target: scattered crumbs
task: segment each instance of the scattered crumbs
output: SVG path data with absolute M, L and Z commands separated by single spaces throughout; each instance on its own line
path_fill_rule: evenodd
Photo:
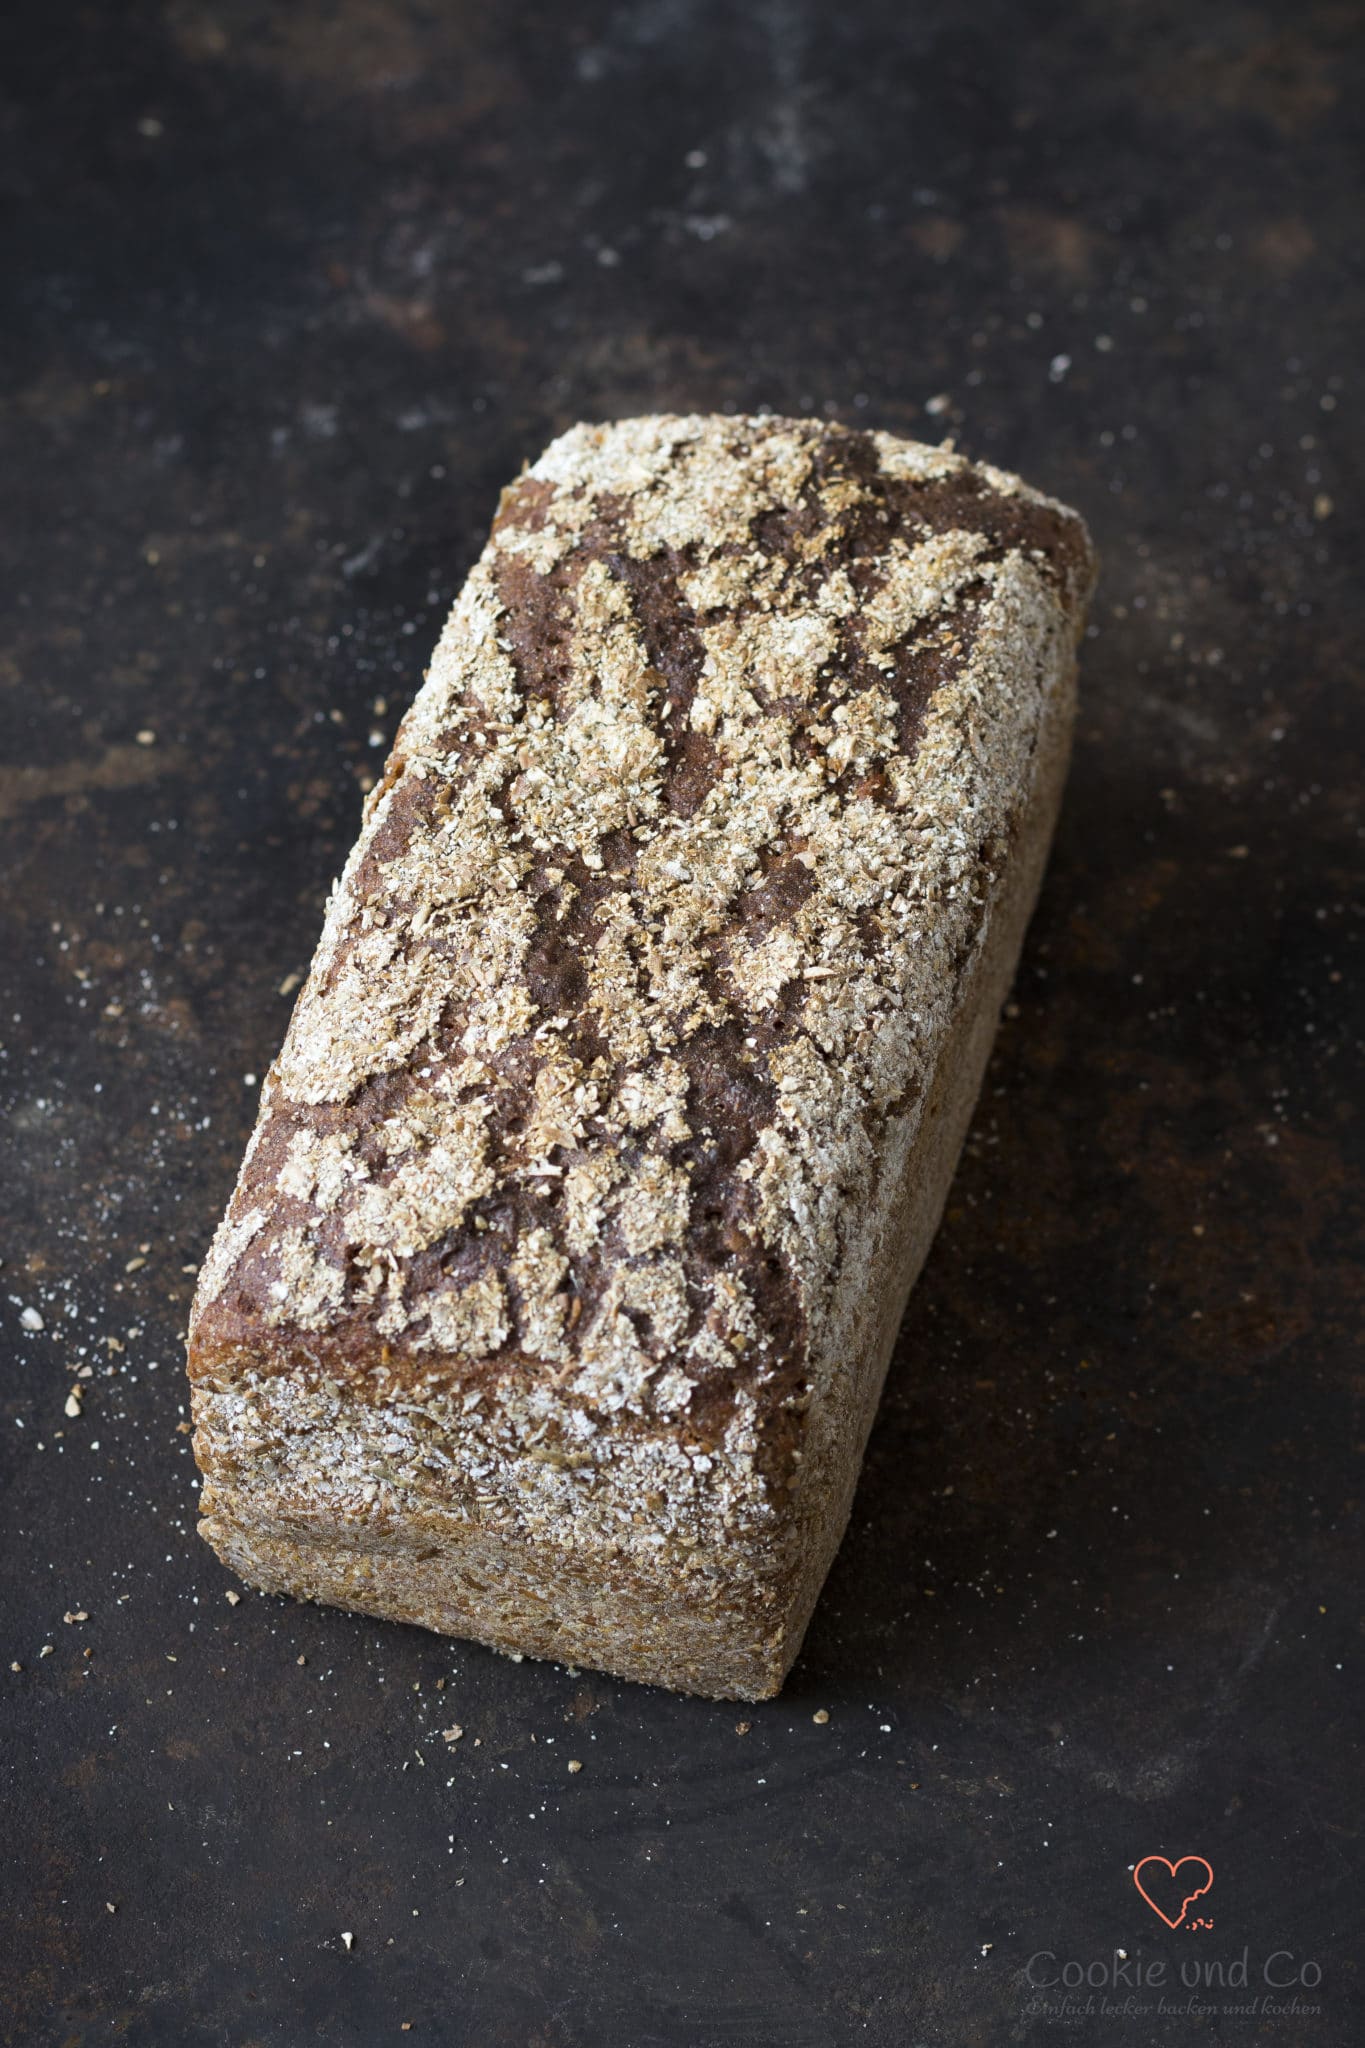
M 580 1773 L 583 1767 L 581 1761 L 576 1759 L 571 1759 L 568 1763 L 567 1768 L 570 1774 L 575 1774 Z
M 295 991 L 301 984 L 303 977 L 301 973 L 295 971 L 286 975 L 278 986 L 278 995 L 287 996 Z
M 19 1319 L 21 1327 L 28 1332 L 41 1332 L 45 1327 L 42 1315 L 32 1306 L 22 1308 Z
M 46 1644 L 39 1651 L 40 1658 L 44 1658 L 54 1653 L 54 1645 L 50 1644 Z
M 83 1623 L 90 1619 L 87 1610 L 67 1610 L 63 1616 L 63 1622 L 69 1625 Z
M 352 1951 L 355 1938 L 353 1932 L 347 1931 L 343 1931 L 340 1937 L 344 1948 L 348 1953 Z
M 242 1596 L 236 1590 L 227 1590 L 225 1597 L 229 1605 L 234 1607 L 240 1604 Z
M 106 1900 L 105 1905 L 106 1912 L 113 1916 L 118 1911 L 116 1903 Z
M 73 1387 L 68 1394 L 64 1407 L 64 1413 L 68 1418 L 77 1419 L 82 1416 L 81 1391 L 80 1387 Z
M 157 733 L 152 728 L 143 728 L 136 733 L 136 740 L 139 745 L 146 747 L 154 745 L 157 739 Z M 147 558 L 153 565 L 158 558 L 153 551 L 149 551 Z
M 989 1954 L 995 1944 L 989 1942 L 985 1942 L 981 1944 L 980 1952 L 983 1957 Z
M 828 1710 L 822 1708 L 816 1711 L 812 1716 L 813 1722 L 817 1725 L 825 1725 L 829 1723 L 830 1719 L 830 1715 Z
M 300 1654 L 295 1661 L 299 1667 L 306 1665 L 306 1655 Z
M 745 1736 L 750 1732 L 752 1723 L 745 1721 L 739 1721 L 735 1727 L 735 1733 L 739 1736 Z
M 462 1725 L 454 1724 L 442 1732 L 442 1739 L 449 1745 L 453 1745 L 462 1739 L 464 1731 Z
M 18 1673 L 22 1672 L 23 1668 L 22 1664 L 18 1661 L 11 1661 L 10 1666 L 11 1673 Z

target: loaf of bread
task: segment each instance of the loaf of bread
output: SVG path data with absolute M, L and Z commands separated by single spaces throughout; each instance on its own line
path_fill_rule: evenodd
M 1067 764 L 1077 644 L 1095 565 L 1082 520 L 1008 475 L 945 451 L 813 420 L 653 416 L 568 431 L 508 490 L 366 809 L 196 1295 L 189 1347 L 205 1538 L 251 1584 L 712 1697 L 762 1698 L 781 1687 L 842 1534 L 899 1318 L 941 1211 L 1043 868 Z

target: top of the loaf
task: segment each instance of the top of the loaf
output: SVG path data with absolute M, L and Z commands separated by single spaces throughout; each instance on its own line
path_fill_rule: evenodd
M 569 430 L 504 494 L 488 545 L 461 592 L 339 882 L 231 1203 L 201 1276 L 192 1330 L 191 1370 L 214 1382 L 288 1363 L 366 1387 L 534 1387 L 541 1410 L 590 1431 L 604 1414 L 707 1436 L 757 1384 L 779 1377 L 798 1393 L 831 1293 L 850 1214 L 869 1199 L 886 1121 L 913 1113 L 945 1033 L 957 979 L 978 938 L 990 874 L 1007 848 L 1042 702 L 1068 668 L 1094 566 L 1082 521 L 1013 477 L 942 450 L 817 420 L 649 417 Z

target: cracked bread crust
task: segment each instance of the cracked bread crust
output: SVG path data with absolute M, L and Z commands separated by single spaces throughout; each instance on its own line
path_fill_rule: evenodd
M 1077 641 L 1095 565 L 1081 520 L 1011 477 L 950 453 L 809 420 L 663 417 L 572 429 L 508 490 L 367 808 L 196 1296 L 189 1341 L 205 1534 L 249 1579 L 688 1689 L 754 1696 L 780 1685 L 838 1535 L 906 1286 L 906 1238 L 931 1234 L 956 1152 L 915 1182 L 937 1099 L 966 1072 L 954 1049 L 979 1039 L 980 990 L 1011 971 L 1060 790 Z

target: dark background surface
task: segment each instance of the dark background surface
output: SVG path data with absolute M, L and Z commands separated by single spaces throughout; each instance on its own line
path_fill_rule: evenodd
M 174 0 L 166 5 L 15 6 L 0 31 L 5 175 L 0 827 L 5 873 L 0 1441 L 5 1455 L 6 2040 L 20 2044 L 388 2042 L 651 2048 L 1251 2040 L 1329 2048 L 1360 2041 L 1359 1434 L 1349 1386 L 1362 1287 L 1350 1146 L 1360 664 L 1361 17 L 1353 6 L 890 4 L 381 5 L 381 0 Z M 909 1313 L 848 1538 L 786 1694 L 756 1709 L 695 1702 L 246 1593 L 197 1541 L 180 1347 L 187 1302 L 361 802 L 505 481 L 566 423 L 652 409 L 768 407 L 878 424 L 1003 462 L 1084 509 L 1104 553 L 1077 756 L 1055 858 L 947 1218 Z M 1249 1962 L 1248 1990 L 1195 1993 L 1213 2007 L 1265 1997 L 1264 1962 L 1303 2010 L 1079 2016 L 1032 2009 L 1027 1958 L 1111 1962 Z M 1208 1858 L 1212 1930 L 1168 1932 L 1132 1888 L 1141 1856 Z

